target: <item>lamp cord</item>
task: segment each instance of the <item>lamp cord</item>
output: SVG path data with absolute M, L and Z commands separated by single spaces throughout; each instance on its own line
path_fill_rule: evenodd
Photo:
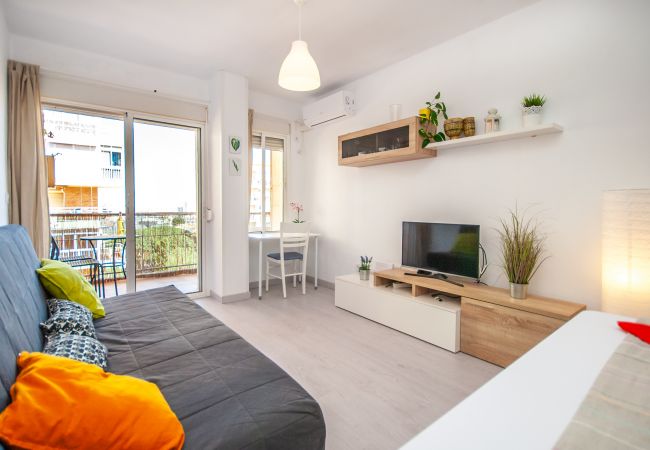
M 299 16 L 298 27 L 299 34 L 298 32 L 299 40 L 302 40 L 301 36 L 302 20 L 302 13 L 301 15 L 302 7 L 302 2 L 298 2 Z

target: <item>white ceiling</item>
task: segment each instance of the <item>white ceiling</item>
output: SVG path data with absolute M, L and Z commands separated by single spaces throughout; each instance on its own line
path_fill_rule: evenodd
M 297 9 L 292 0 L 5 0 L 8 27 L 12 33 L 194 76 L 206 78 L 218 70 L 227 70 L 247 76 L 252 89 L 297 100 L 320 94 L 533 3 L 538 0 L 310 0 L 303 8 L 303 37 L 307 42 L 320 70 L 322 85 L 316 93 L 302 94 L 285 91 L 277 86 L 277 73 L 293 39 L 297 39 Z

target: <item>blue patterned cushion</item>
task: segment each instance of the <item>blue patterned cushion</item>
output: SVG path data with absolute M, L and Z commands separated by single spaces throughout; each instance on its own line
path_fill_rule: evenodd
M 55 315 L 60 309 L 66 310 L 70 310 L 89 311 L 87 307 L 78 303 L 69 300 L 52 298 L 48 298 L 46 301 L 47 308 L 50 316 Z
M 102 343 L 92 337 L 67 334 L 51 335 L 47 340 L 43 349 L 43 353 L 64 357 L 87 363 L 94 364 L 105 370 L 107 367 L 107 349 Z
M 40 324 L 41 329 L 46 339 L 52 334 L 71 334 L 85 336 L 96 338 L 95 330 L 92 319 L 92 313 L 84 306 L 71 301 L 54 299 L 47 299 L 47 305 L 51 315 L 46 321 Z

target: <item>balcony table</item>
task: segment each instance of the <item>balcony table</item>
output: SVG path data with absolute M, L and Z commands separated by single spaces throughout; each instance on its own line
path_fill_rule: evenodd
M 249 240 L 253 241 L 258 240 L 258 299 L 262 299 L 262 283 L 263 261 L 263 245 L 264 241 L 280 241 L 280 232 L 249 232 Z M 310 233 L 310 238 L 314 238 L 314 288 L 318 289 L 318 238 L 320 237 L 320 233 Z
M 103 242 L 112 241 L 112 258 L 113 278 L 115 290 L 115 296 L 119 295 L 118 290 L 116 275 L 116 264 L 115 253 L 116 245 L 118 241 L 126 241 L 126 235 L 90 235 L 88 236 L 80 237 L 80 241 L 85 241 L 89 243 L 92 249 L 95 256 L 95 259 L 99 261 L 96 248 L 94 244 L 95 241 L 99 242 Z M 124 246 L 122 251 L 124 251 L 125 246 Z M 123 272 L 125 275 L 124 268 L 123 268 Z

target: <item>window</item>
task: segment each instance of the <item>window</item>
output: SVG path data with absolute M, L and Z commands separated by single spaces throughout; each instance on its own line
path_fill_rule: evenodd
M 122 167 L 122 149 L 120 146 L 108 145 L 101 145 L 102 152 L 107 155 L 108 161 L 108 166 L 117 167 Z
M 252 147 L 252 171 L 250 208 L 249 231 L 272 231 L 279 230 L 283 217 L 284 193 L 284 154 L 286 138 L 282 136 L 263 133 L 254 133 Z

